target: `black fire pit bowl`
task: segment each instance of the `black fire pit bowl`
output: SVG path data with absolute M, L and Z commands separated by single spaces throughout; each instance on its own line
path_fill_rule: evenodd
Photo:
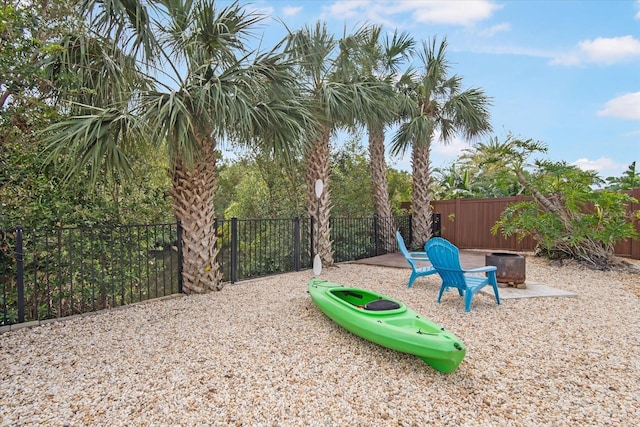
M 498 283 L 503 283 L 517 285 L 525 283 L 526 275 L 525 257 L 519 254 L 504 252 L 493 252 L 485 255 L 485 259 L 486 265 L 495 266 L 497 267 L 496 275 Z

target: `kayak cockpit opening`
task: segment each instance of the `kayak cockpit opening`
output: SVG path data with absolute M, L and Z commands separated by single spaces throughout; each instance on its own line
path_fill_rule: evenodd
M 395 301 L 381 297 L 377 294 L 347 289 L 337 289 L 328 291 L 340 300 L 358 308 L 371 311 L 383 311 L 400 309 L 402 305 Z

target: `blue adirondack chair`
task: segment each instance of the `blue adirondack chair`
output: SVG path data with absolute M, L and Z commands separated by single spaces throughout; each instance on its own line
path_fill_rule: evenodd
M 437 300 L 439 304 L 444 291 L 450 288 L 456 288 L 460 296 L 464 296 L 466 312 L 470 311 L 472 298 L 479 290 L 488 285 L 492 285 L 498 305 L 500 301 L 496 277 L 496 266 L 488 266 L 467 270 L 463 269 L 460 264 L 459 249 L 454 245 L 445 239 L 434 237 L 429 240 L 425 245 L 425 250 L 433 266 L 442 279 L 442 283 Z M 479 276 L 472 273 L 488 273 L 485 275 Z
M 397 231 L 396 235 L 398 246 L 402 254 L 409 264 L 411 266 L 412 272 L 408 282 L 408 287 L 412 287 L 413 283 L 418 277 L 431 275 L 436 273 L 436 270 L 430 265 L 424 266 L 420 266 L 416 263 L 429 263 L 430 261 L 425 252 L 410 252 L 408 251 L 403 238 L 399 231 Z

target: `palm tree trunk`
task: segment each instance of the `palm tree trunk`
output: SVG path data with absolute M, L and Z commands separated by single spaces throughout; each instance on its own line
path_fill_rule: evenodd
M 432 222 L 430 201 L 431 201 L 429 188 L 430 184 L 430 143 L 417 143 L 413 145 L 412 154 L 412 176 L 413 180 L 412 189 L 412 245 L 415 247 L 422 247 L 431 237 Z
M 183 278 L 183 290 L 187 293 L 203 293 L 222 289 L 222 275 L 216 258 L 219 251 L 216 247 L 215 217 L 213 201 L 217 183 L 216 170 L 215 141 L 211 136 L 200 140 L 200 152 L 195 157 L 193 167 L 187 168 L 182 161 L 178 160 L 172 177 L 172 185 L 171 193 L 177 218 L 182 222 Z
M 314 225 L 314 251 L 321 256 L 322 266 L 330 266 L 334 264 L 332 244 L 330 237 L 330 223 L 329 225 L 331 205 L 329 189 L 329 158 L 330 152 L 329 148 L 330 130 L 325 128 L 318 135 L 311 148 L 307 151 L 306 162 L 307 204 L 309 210 L 308 213 Z M 324 188 L 320 198 L 317 197 L 315 191 L 315 182 L 319 179 L 323 181 Z
M 387 253 L 393 252 L 395 245 L 395 240 L 394 233 L 396 229 L 393 218 L 389 197 L 385 158 L 384 135 L 383 127 L 377 124 L 368 126 L 369 134 L 370 170 L 372 183 L 374 204 L 377 216 L 383 223 L 380 228 L 382 242 Z
M 520 183 L 531 192 L 532 196 L 541 207 L 548 212 L 555 214 L 563 223 L 563 224 L 568 231 L 572 231 L 573 227 L 571 220 L 561 204 L 555 203 L 553 200 L 546 197 L 529 183 L 529 182 L 521 171 L 517 170 L 516 175 Z

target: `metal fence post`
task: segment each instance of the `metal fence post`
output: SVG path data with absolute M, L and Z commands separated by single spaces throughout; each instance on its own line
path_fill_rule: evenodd
M 183 293 L 183 260 L 182 235 L 183 231 L 181 223 L 181 220 L 177 220 L 177 241 L 178 263 L 178 293 Z
M 314 220 L 312 216 L 309 216 L 309 237 L 310 235 L 309 244 L 310 244 L 309 248 L 309 252 L 311 255 L 309 265 L 310 269 L 311 268 L 313 264 L 313 257 L 315 245 L 315 241 L 314 228 L 315 227 Z
M 411 245 L 413 241 L 413 216 L 411 213 L 409 216 L 409 224 L 408 239 L 409 245 Z
M 300 271 L 301 267 L 301 241 L 300 222 L 300 218 L 297 216 L 294 220 L 294 267 L 295 271 Z
M 436 212 L 432 212 L 432 226 L 431 230 L 433 238 L 434 237 L 441 237 L 442 232 L 441 231 L 441 214 Z
M 373 218 L 374 226 L 374 246 L 375 254 L 376 256 L 380 254 L 379 251 L 379 226 L 380 228 L 379 222 L 379 218 L 377 214 L 375 214 Z
M 20 225 L 15 228 L 16 236 L 16 246 L 15 250 L 17 271 L 16 272 L 17 298 L 18 320 L 19 323 L 25 323 L 25 312 L 24 289 L 24 263 L 23 240 L 23 227 Z
M 231 283 L 237 282 L 238 278 L 238 229 L 237 218 L 233 217 L 231 220 Z

